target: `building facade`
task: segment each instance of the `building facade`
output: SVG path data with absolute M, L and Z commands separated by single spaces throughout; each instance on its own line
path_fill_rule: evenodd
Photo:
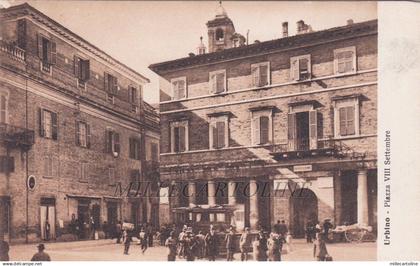
M 377 226 L 377 168 L 376 164 L 377 112 L 377 20 L 354 24 L 350 19 L 347 25 L 326 30 L 316 31 L 302 21 L 297 22 L 297 35 L 289 36 L 287 22 L 279 26 L 281 38 L 247 45 L 241 35 L 237 33 L 225 10 L 220 5 L 215 18 L 207 22 L 209 41 L 209 53 L 205 53 L 205 47 L 201 42 L 197 55 L 192 54 L 188 57 L 155 64 L 148 67 L 160 76 L 161 154 L 160 174 L 161 180 L 172 186 L 180 184 L 188 193 L 170 196 L 171 209 L 179 207 L 227 205 L 235 208 L 235 223 L 238 227 L 249 226 L 253 229 L 260 227 L 268 229 L 278 220 L 286 220 L 294 237 L 303 237 L 307 221 L 315 222 L 330 219 L 336 225 L 356 223 Z M 201 218 L 217 221 L 217 217 Z M 173 212 L 169 213 L 174 220 Z
M 100 233 L 103 223 L 113 224 L 120 220 L 137 224 L 145 222 L 158 223 L 158 201 L 150 198 L 127 198 L 115 193 L 119 183 L 124 186 L 131 181 L 143 181 L 156 171 L 159 158 L 159 121 L 156 111 L 143 100 L 143 87 L 149 80 L 29 5 L 25 4 L 0 10 L 1 31 L 0 50 L 0 94 L 1 98 L 0 137 L 0 230 L 12 242 L 55 239 L 72 240 L 69 224 L 73 218 L 80 223 L 80 238 L 87 239 L 92 237 L 93 228 Z

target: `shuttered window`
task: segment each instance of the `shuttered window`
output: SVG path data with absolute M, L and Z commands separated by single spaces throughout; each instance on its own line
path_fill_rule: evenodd
M 83 59 L 76 56 L 74 58 L 74 74 L 77 78 L 79 80 L 79 84 L 83 84 L 90 79 L 90 61 L 88 60 Z
M 106 73 L 104 75 L 104 87 L 108 94 L 113 95 L 117 95 L 118 91 L 118 79 L 114 76 L 110 74 Z
M 50 139 L 57 140 L 58 138 L 58 118 L 56 113 L 46 110 L 41 108 L 40 110 L 39 108 L 39 120 L 40 136 L 47 138 L 52 138 Z
M 210 79 L 209 77 L 210 83 L 211 93 L 221 93 L 226 91 L 226 72 L 227 71 L 224 70 L 220 71 L 210 72 Z
M 334 50 L 334 59 L 335 73 L 338 74 L 355 72 L 356 70 L 356 48 L 354 47 L 345 47 L 347 48 L 343 48 Z
M 119 156 L 120 152 L 120 138 L 119 133 L 116 132 L 112 130 L 106 130 L 105 133 L 105 141 L 106 139 L 105 146 L 105 152 L 113 154 L 115 156 Z
M 185 137 L 186 139 L 185 131 L 185 127 L 183 126 L 177 126 L 173 128 L 173 130 L 174 138 L 173 136 L 174 145 L 173 149 L 174 148 L 173 152 L 182 152 L 186 150 L 186 144 Z
M 262 116 L 259 118 L 260 126 L 260 144 L 265 144 L 269 142 L 269 118 L 266 116 Z
M 83 147 L 90 148 L 90 142 L 91 138 L 90 125 L 85 122 L 76 121 L 76 130 L 75 128 L 76 135 L 75 140 L 76 138 L 76 145 Z
M 302 55 L 304 56 L 292 57 L 291 60 L 291 69 L 290 71 L 292 80 L 300 81 L 310 79 L 311 77 L 311 64 L 310 55 Z
M 136 138 L 130 138 L 129 141 L 129 156 L 131 159 L 140 160 L 140 140 Z
M 355 134 L 355 107 L 353 106 L 346 106 L 348 107 L 343 107 L 339 108 L 339 128 L 340 136 L 344 136 L 353 135 Z
M 223 148 L 226 146 L 225 139 L 225 122 L 223 121 L 217 121 L 217 122 L 213 124 L 212 128 L 213 140 L 213 148 L 216 149 Z
M 45 157 L 44 157 L 43 176 L 46 177 L 58 177 L 58 158 L 54 156 L 50 155 Z
M 269 63 L 267 62 L 268 63 L 263 63 L 251 66 L 252 85 L 256 87 L 261 87 L 270 84 L 269 77 Z
M 55 65 L 56 63 L 57 52 L 56 49 L 56 43 L 45 37 L 39 34 L 38 35 L 38 56 L 40 59 L 42 63 L 43 70 L 47 71 L 51 70 L 49 68 L 50 65 Z
M 184 79 L 177 79 L 172 81 L 173 96 L 173 100 L 177 100 L 186 98 L 186 80 Z
M 7 117 L 8 105 L 7 96 L 5 95 L 0 94 L 0 123 L 7 123 Z

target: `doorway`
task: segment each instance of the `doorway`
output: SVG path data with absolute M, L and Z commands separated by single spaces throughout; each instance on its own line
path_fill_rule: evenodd
M 89 225 L 89 209 L 90 201 L 86 200 L 79 200 L 77 212 L 77 214 L 79 225 L 79 239 L 87 239 L 88 237 L 89 231 L 88 233 Z
M 6 196 L 2 197 L 1 195 L 0 197 L 0 213 L 3 215 L 0 215 L 0 234 L 4 234 L 4 240 L 6 241 L 10 241 L 10 233 L 9 235 L 10 229 L 10 198 Z
M 118 220 L 118 206 L 117 202 L 108 202 L 107 205 L 107 216 L 108 224 L 112 224 L 113 225 L 117 224 Z
M 298 151 L 304 151 L 309 150 L 309 137 L 310 139 L 309 132 L 309 112 L 298 112 L 300 113 L 296 113 L 296 146 Z
M 55 220 L 56 222 L 55 198 L 41 198 L 40 215 L 40 223 L 41 239 L 47 241 L 56 239 L 55 238 Z
M 315 194 L 312 190 L 308 189 L 299 189 L 294 192 L 290 197 L 290 230 L 292 233 L 294 238 L 301 238 L 305 237 L 305 230 L 306 224 L 310 221 L 315 223 L 318 219 L 318 202 L 317 198 Z

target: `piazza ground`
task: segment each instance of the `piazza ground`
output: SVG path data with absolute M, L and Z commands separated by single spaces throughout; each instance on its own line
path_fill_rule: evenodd
M 148 248 L 144 255 L 140 252 L 140 245 L 132 244 L 130 248 L 129 255 L 123 255 L 124 246 L 121 244 L 115 244 L 115 241 L 107 240 L 93 240 L 91 241 L 83 241 L 59 243 L 46 243 L 46 251 L 50 256 L 53 261 L 125 261 L 153 261 L 166 260 L 167 248 L 160 246 Z M 327 244 L 327 249 L 336 261 L 374 261 L 377 257 L 377 253 L 376 242 L 367 242 L 358 244 L 344 243 Z M 302 239 L 294 240 L 293 249 L 291 253 L 282 255 L 282 259 L 286 261 L 308 261 L 313 260 L 312 254 L 313 248 L 313 244 L 308 244 Z M 11 260 L 22 261 L 30 260 L 32 256 L 37 250 L 36 244 L 26 244 L 24 245 L 12 245 L 9 253 Z M 236 253 L 235 256 L 236 261 L 240 260 L 240 254 Z M 224 258 L 220 258 L 217 260 L 224 260 Z

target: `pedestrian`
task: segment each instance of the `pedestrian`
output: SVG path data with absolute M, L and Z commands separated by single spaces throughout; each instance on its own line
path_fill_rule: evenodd
M 198 231 L 200 232 L 196 235 L 197 249 L 197 258 L 199 259 L 203 259 L 205 256 L 205 236 L 202 231 Z
M 189 228 L 187 231 L 186 236 L 184 240 L 184 254 L 186 258 L 187 261 L 194 261 L 197 253 L 197 244 L 195 240 L 195 238 L 192 233 L 192 228 Z
M 241 256 L 241 261 L 247 261 L 248 259 L 249 242 L 250 235 L 249 234 L 249 228 L 247 227 L 245 227 L 244 231 L 241 236 L 239 241 Z
M 169 237 L 170 238 L 167 238 L 165 242 L 165 246 L 168 247 L 168 255 L 167 257 L 168 261 L 175 261 L 176 259 L 177 245 L 177 241 L 175 237 L 175 232 L 173 231 L 171 231 Z
M 312 232 L 314 229 L 314 225 L 313 225 L 311 220 L 309 220 L 306 225 L 305 234 L 306 232 L 306 242 L 308 243 L 312 243 Z
M 260 231 L 258 237 L 257 235 L 258 245 L 258 255 L 256 260 L 259 261 L 267 261 L 267 239 L 264 232 L 262 231 Z
M 153 247 L 153 241 L 154 231 L 152 226 L 150 225 L 152 224 L 148 224 L 147 227 L 146 234 L 147 232 L 148 245 L 149 247 Z
M 139 236 L 141 247 L 142 254 L 144 254 L 147 249 L 148 245 L 146 244 L 148 244 L 147 235 L 144 229 L 142 228 L 139 234 Z
M 327 257 L 329 257 L 324 237 L 325 237 L 323 233 L 317 233 L 316 238 L 315 242 L 314 240 L 313 256 L 319 261 L 325 261 Z
M 102 231 L 103 229 L 105 239 L 108 239 L 109 237 L 109 227 L 107 221 L 104 221 L 102 225 Z
M 4 239 L 4 235 L 2 231 L 0 234 L 0 261 L 9 261 L 9 244 Z
M 277 222 L 273 227 L 273 231 L 277 234 L 281 234 L 281 226 L 282 228 L 280 221 L 281 220 L 277 220 Z
M 50 240 L 50 225 L 48 220 L 46 220 L 45 223 L 45 240 L 48 241 Z
M 187 228 L 185 224 L 184 226 L 178 237 L 178 254 L 179 258 L 183 258 L 185 254 L 184 249 L 184 245 L 186 234 Z
M 234 232 L 233 228 L 230 228 L 228 233 L 226 234 L 225 238 L 227 254 L 227 261 L 233 261 L 233 258 L 235 250 L 234 236 Z
M 131 232 L 128 231 L 128 229 L 126 230 L 124 230 L 125 235 L 124 240 L 124 254 L 127 255 L 128 255 L 128 253 L 132 239 L 132 235 Z
M 205 238 L 208 260 L 211 261 L 215 261 L 215 259 L 218 253 L 218 241 L 217 236 L 213 227 L 211 227 L 209 233 L 208 232 Z
M 329 219 L 325 219 L 323 225 L 323 232 L 325 236 L 325 241 L 329 241 L 329 230 L 333 228 L 333 224 L 330 221 L 332 220 L 328 218 Z
M 281 256 L 282 242 L 279 235 L 278 234 L 273 232 L 273 233 L 270 234 L 270 238 L 267 240 L 268 256 L 268 260 L 271 261 L 281 261 Z
M 77 223 L 76 218 L 74 213 L 73 212 L 69 226 L 70 232 L 71 234 L 75 236 L 76 239 L 78 235 L 76 228 L 77 228 Z
M 284 220 L 282 220 L 280 225 L 279 228 L 279 234 L 281 234 L 283 238 L 286 238 L 288 232 L 288 228 Z
M 38 252 L 34 254 L 32 258 L 31 257 L 31 261 L 51 261 L 51 260 L 50 256 L 46 253 L 44 252 L 45 248 L 44 244 L 40 244 L 36 247 L 38 248 Z
M 115 226 L 115 232 L 117 240 L 116 244 L 117 243 L 121 243 L 122 231 L 122 226 L 121 221 L 118 221 L 116 225 Z

